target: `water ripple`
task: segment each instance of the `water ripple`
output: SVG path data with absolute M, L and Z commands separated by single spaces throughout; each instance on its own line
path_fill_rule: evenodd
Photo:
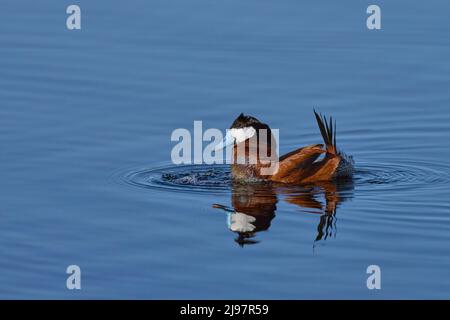
M 209 193 L 226 192 L 229 190 L 231 183 L 231 176 L 229 166 L 225 165 L 214 165 L 210 166 L 206 165 L 170 165 L 156 168 L 137 168 L 118 174 L 117 178 L 127 184 L 141 188 L 158 189 L 164 189 L 170 191 L 205 192 Z
M 154 168 L 146 167 L 133 168 L 117 174 L 115 179 L 132 186 L 149 189 L 157 189 L 171 191 L 217 193 L 229 192 L 232 179 L 228 165 L 167 165 Z M 357 164 L 353 181 L 357 190 L 367 192 L 379 190 L 384 191 L 409 190 L 432 186 L 433 188 L 446 187 L 450 181 L 450 167 L 445 164 L 416 162 L 402 160 L 401 162 L 366 163 Z

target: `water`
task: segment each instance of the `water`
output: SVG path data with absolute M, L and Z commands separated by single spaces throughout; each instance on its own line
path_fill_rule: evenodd
M 450 298 L 450 207 L 449 203 L 450 51 L 448 16 L 450 5 L 442 1 L 376 1 L 382 8 L 382 31 L 368 31 L 365 26 L 366 4 L 359 1 L 314 3 L 255 1 L 134 1 L 128 4 L 118 1 L 77 1 L 82 10 L 82 31 L 68 31 L 65 27 L 67 1 L 2 1 L 0 13 L 0 196 L 0 298 L 369 298 Z M 192 128 L 194 120 L 203 120 L 204 127 L 226 128 L 240 112 L 250 113 L 280 130 L 281 153 L 304 145 L 322 142 L 312 112 L 313 107 L 337 119 L 339 147 L 356 159 L 356 171 L 354 182 L 295 187 L 232 184 L 227 166 L 175 166 L 170 163 L 171 133 L 175 128 Z M 69 264 L 78 264 L 82 271 L 82 291 L 66 290 L 66 269 Z M 373 263 L 382 269 L 382 289 L 370 291 L 366 286 L 366 268 Z

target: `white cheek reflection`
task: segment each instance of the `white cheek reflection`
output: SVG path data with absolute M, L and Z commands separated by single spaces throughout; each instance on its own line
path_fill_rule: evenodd
M 238 232 L 250 232 L 254 231 L 256 227 L 253 223 L 257 220 L 255 217 L 238 212 L 233 212 L 235 213 L 228 213 L 228 227 L 231 231 Z
M 253 127 L 244 127 L 246 128 L 242 128 L 236 129 L 234 128 L 230 130 L 231 135 L 236 141 L 238 143 L 242 142 L 250 138 L 255 135 L 256 131 Z

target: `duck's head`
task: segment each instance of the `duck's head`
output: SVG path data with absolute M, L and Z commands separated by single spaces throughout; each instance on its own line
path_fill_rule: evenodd
M 227 132 L 226 136 L 223 142 L 219 144 L 216 148 L 221 149 L 229 145 L 235 144 L 239 144 L 248 140 L 255 137 L 259 139 L 260 130 L 265 129 L 267 133 L 268 140 L 270 141 L 271 132 L 270 128 L 267 124 L 263 123 L 254 117 L 241 113 L 233 122 L 230 128 Z
M 278 169 L 277 144 L 273 133 L 268 125 L 251 116 L 241 113 L 233 122 L 229 130 L 227 130 L 226 137 L 216 148 L 221 149 L 227 146 L 233 146 L 232 165 L 232 173 L 233 179 L 249 180 L 258 179 L 263 179 L 267 176 L 276 173 Z

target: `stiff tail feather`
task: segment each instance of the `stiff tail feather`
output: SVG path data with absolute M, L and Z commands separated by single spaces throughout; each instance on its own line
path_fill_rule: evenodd
M 333 125 L 333 120 L 331 116 L 328 121 L 327 118 L 321 114 L 318 114 L 314 109 L 314 112 L 320 131 L 325 143 L 327 152 L 336 155 L 338 154 L 336 143 L 336 122 L 335 120 Z

